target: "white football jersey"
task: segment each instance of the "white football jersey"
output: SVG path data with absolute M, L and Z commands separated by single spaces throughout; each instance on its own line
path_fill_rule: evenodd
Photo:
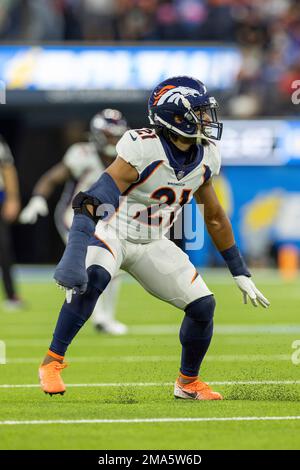
M 109 221 L 109 225 L 115 228 L 119 237 L 138 243 L 148 243 L 152 240 L 162 238 L 176 219 L 181 211 L 184 204 L 188 203 L 197 189 L 206 181 L 214 175 L 218 174 L 220 170 L 220 154 L 218 148 L 214 142 L 206 146 L 198 145 L 194 158 L 190 163 L 180 166 L 173 155 L 171 148 L 163 137 L 158 136 L 153 129 L 127 130 L 116 146 L 118 156 L 135 167 L 139 174 L 139 180 L 131 185 L 123 195 L 123 199 L 117 212 Z
M 69 170 L 72 176 L 76 182 L 72 189 L 72 192 L 63 195 L 61 203 L 59 203 L 60 207 L 59 212 L 63 212 L 63 224 L 68 231 L 71 226 L 73 218 L 72 200 L 74 195 L 81 191 L 86 191 L 97 181 L 105 169 L 105 168 L 100 158 L 95 145 L 93 142 L 84 142 L 82 143 L 77 143 L 71 146 L 67 151 L 62 161 Z

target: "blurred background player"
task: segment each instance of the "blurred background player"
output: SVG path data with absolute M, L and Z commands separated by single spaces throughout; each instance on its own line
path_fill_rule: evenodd
M 27 206 L 21 211 L 20 222 L 24 224 L 33 224 L 37 222 L 39 216 L 48 216 L 47 200 L 58 185 L 65 183 L 65 187 L 55 212 L 55 220 L 57 228 L 64 242 L 67 243 L 68 234 L 73 218 L 73 212 L 71 204 L 74 195 L 89 188 L 117 156 L 115 146 L 117 142 L 127 129 L 127 123 L 120 111 L 113 109 L 105 109 L 94 116 L 90 123 L 90 137 L 88 142 L 82 142 L 72 145 L 67 151 L 61 162 L 55 165 L 40 178 L 33 189 L 33 195 Z M 116 335 L 126 334 L 127 327 L 115 319 L 116 304 L 120 285 L 120 275 L 116 275 L 104 295 L 100 297 L 95 307 L 92 319 L 94 325 L 97 330 Z
M 12 268 L 13 262 L 13 253 L 11 243 L 10 225 L 16 220 L 20 210 L 20 205 L 19 186 L 18 179 L 13 157 L 9 147 L 0 135 L 0 264 L 2 271 L 3 282 L 6 299 L 4 303 L 4 308 L 12 310 L 20 308 L 22 304 L 16 292 L 15 284 L 13 278 Z

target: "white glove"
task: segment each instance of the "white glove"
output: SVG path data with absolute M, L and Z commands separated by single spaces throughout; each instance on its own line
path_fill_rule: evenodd
M 249 296 L 250 299 L 253 305 L 253 306 L 257 307 L 259 302 L 262 307 L 266 308 L 271 304 L 256 287 L 252 280 L 249 277 L 242 275 L 239 276 L 235 276 L 234 279 L 237 285 L 242 292 L 243 294 L 244 303 L 247 304 L 247 297 Z
M 27 205 L 22 211 L 19 217 L 19 219 L 20 223 L 25 224 L 35 224 L 38 218 L 38 216 L 47 216 L 49 212 L 47 202 L 45 198 L 37 195 L 32 197 Z

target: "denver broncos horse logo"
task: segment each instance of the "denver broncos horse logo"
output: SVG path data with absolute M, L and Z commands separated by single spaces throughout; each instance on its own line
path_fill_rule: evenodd
M 153 106 L 160 105 L 166 102 L 169 102 L 178 104 L 179 100 L 183 101 L 183 98 L 187 96 L 192 96 L 194 97 L 201 96 L 197 90 L 187 87 L 181 86 L 177 87 L 173 85 L 167 85 L 162 88 L 156 93 L 154 95 L 154 99 Z

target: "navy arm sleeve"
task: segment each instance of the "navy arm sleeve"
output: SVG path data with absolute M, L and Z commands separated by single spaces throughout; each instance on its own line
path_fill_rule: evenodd
M 111 176 L 107 173 L 103 173 L 97 182 L 87 191 L 76 196 L 73 201 L 74 215 L 73 222 L 71 227 L 67 245 L 64 254 L 55 271 L 54 278 L 61 285 L 67 288 L 73 288 L 80 293 L 84 293 L 87 287 L 88 280 L 85 265 L 85 260 L 88 246 L 91 237 L 94 233 L 96 223 L 104 213 L 110 212 L 111 208 L 116 209 L 119 204 L 120 191 Z M 86 208 L 88 204 L 93 206 L 94 213 L 92 216 Z

